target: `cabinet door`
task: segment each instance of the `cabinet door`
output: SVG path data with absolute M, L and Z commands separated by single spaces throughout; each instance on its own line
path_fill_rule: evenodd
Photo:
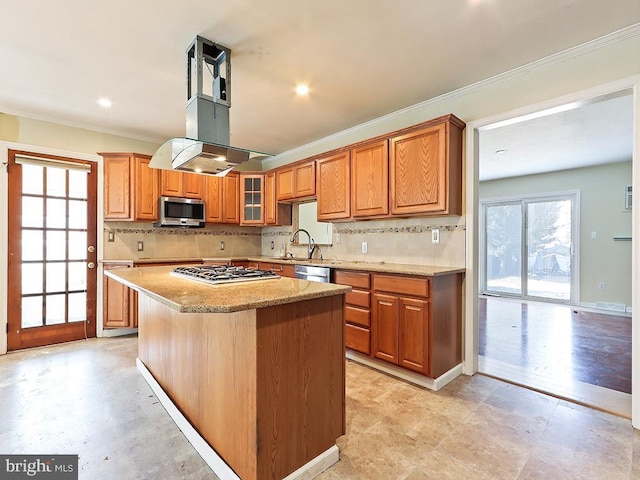
M 297 198 L 311 197 L 316 195 L 315 161 L 312 161 L 305 164 L 294 167 L 294 196 Z
M 447 187 L 448 180 L 446 143 L 447 123 L 437 125 L 412 132 L 391 139 L 390 146 L 390 191 L 391 213 L 396 215 L 426 213 L 437 213 L 446 211 L 447 207 L 446 199 L 448 194 Z
M 324 221 L 349 218 L 351 213 L 350 206 L 351 201 L 350 194 L 350 154 L 348 151 L 339 154 L 317 160 L 317 185 L 316 189 L 317 195 L 317 217 L 318 221 Z
M 207 223 L 223 223 L 223 214 L 222 210 L 223 204 L 223 178 L 210 175 L 207 175 L 205 181 L 205 197 L 204 195 L 206 217 L 205 219 Z
M 240 179 L 240 197 L 242 202 L 240 223 L 246 225 L 257 225 L 264 224 L 264 199 L 263 195 L 264 181 L 264 176 L 260 174 L 251 174 L 247 175 L 241 174 Z
M 223 223 L 234 224 L 239 224 L 240 220 L 240 202 L 239 198 L 240 182 L 240 177 L 238 173 L 229 173 L 223 177 L 223 194 L 222 213 Z
M 417 372 L 426 375 L 430 373 L 428 360 L 429 330 L 428 326 L 429 316 L 429 302 L 425 300 L 406 298 L 399 298 L 399 365 L 403 367 Z
M 399 298 L 396 296 L 376 293 L 374 296 L 373 313 L 373 324 L 371 329 L 372 341 L 372 353 L 374 357 L 398 365 L 398 306 Z
M 103 283 L 103 328 L 126 328 L 131 327 L 133 313 L 131 309 L 131 289 L 119 282 L 105 275 Z M 125 265 L 109 265 L 105 264 L 103 269 L 108 270 L 122 268 L 130 268 Z
M 204 187 L 205 175 L 194 173 L 183 173 L 182 188 L 182 196 L 187 198 L 191 198 L 202 199 L 204 196 Z
M 294 197 L 294 171 L 293 167 L 286 167 L 284 168 L 280 168 L 276 170 L 276 187 L 277 197 L 276 197 L 278 201 L 289 200 Z
M 388 167 L 388 145 L 386 139 L 351 150 L 351 170 L 352 174 L 351 199 L 353 217 L 363 217 L 387 215 L 389 210 Z
M 277 212 L 276 189 L 276 175 L 274 170 L 265 174 L 265 206 L 264 210 L 265 224 L 272 225 L 277 224 Z
M 134 175 L 135 183 L 133 192 L 134 202 L 134 220 L 149 220 L 153 221 L 158 219 L 159 176 L 159 170 L 155 169 L 149 168 L 150 157 L 142 156 L 134 156 L 133 160 L 134 168 Z
M 182 197 L 182 189 L 183 173 L 179 171 L 165 170 L 161 170 L 161 196 Z
M 130 191 L 131 191 L 131 157 L 128 155 L 112 155 L 103 154 L 104 162 L 104 220 L 131 220 L 132 218 Z

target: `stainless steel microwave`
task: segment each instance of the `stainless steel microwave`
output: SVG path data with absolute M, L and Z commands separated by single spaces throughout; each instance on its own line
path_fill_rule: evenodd
M 203 201 L 199 199 L 172 197 L 163 196 L 159 198 L 159 221 L 153 224 L 154 226 L 167 227 L 205 227 L 205 205 Z

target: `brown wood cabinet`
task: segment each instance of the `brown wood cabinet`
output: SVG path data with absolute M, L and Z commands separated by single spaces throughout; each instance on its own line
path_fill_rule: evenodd
M 257 267 L 261 270 L 266 270 L 271 271 L 281 276 L 292 278 L 295 278 L 295 266 L 290 264 L 285 264 L 273 262 L 259 262 Z
M 375 273 L 373 277 L 373 311 L 371 332 L 372 336 L 371 356 L 433 378 L 440 376 L 461 362 L 461 335 L 462 321 L 461 314 L 462 274 L 453 274 L 431 277 L 418 277 L 381 274 Z
M 137 292 L 127 287 L 121 283 L 105 275 L 103 278 L 103 328 L 137 328 Z M 123 268 L 129 268 L 134 265 L 130 262 L 103 262 L 103 269 L 107 270 Z
M 371 352 L 371 319 L 370 300 L 371 296 L 370 289 L 370 274 L 367 272 L 360 272 L 345 270 L 336 270 L 334 273 L 334 283 L 351 286 L 353 290 L 345 295 L 345 342 L 347 348 L 369 355 Z
M 210 175 L 205 175 L 205 194 L 204 199 L 205 203 L 206 223 L 214 223 L 237 224 L 240 222 L 239 206 L 239 174 L 230 171 L 225 177 L 218 177 Z
M 350 177 L 351 171 L 350 152 L 347 151 L 321 158 L 316 161 L 316 169 L 317 217 L 318 221 L 328 221 L 340 219 L 348 219 L 351 215 L 351 190 Z
M 363 217 L 386 216 L 389 211 L 388 168 L 388 140 L 379 140 L 353 149 L 351 153 L 351 213 L 354 218 Z
M 205 190 L 205 175 L 171 170 L 161 170 L 161 196 L 167 196 L 203 199 Z
M 133 221 L 153 221 L 158 219 L 159 170 L 149 168 L 150 157 L 145 155 L 130 153 L 99 153 L 104 159 L 104 220 Z
M 315 197 L 316 193 L 315 165 L 315 161 L 308 161 L 303 163 L 295 164 L 276 169 L 276 183 L 277 201 L 284 201 L 301 200 Z
M 276 171 L 273 170 L 265 172 L 264 178 L 265 204 L 264 210 L 265 222 L 266 225 L 292 225 L 292 208 L 291 204 L 285 204 L 277 202 L 276 187 Z
M 420 214 L 439 215 L 462 215 L 462 132 L 465 124 L 453 116 L 449 115 L 421 128 L 390 138 L 389 152 L 390 214 L 395 215 L 416 215 Z
M 116 328 L 138 328 L 138 292 L 103 274 L 103 328 L 107 329 Z M 174 265 L 195 264 L 202 263 L 198 261 L 183 262 L 161 261 L 154 263 L 144 263 L 140 264 L 130 261 L 103 261 L 103 270 L 137 267 L 148 267 Z
M 240 176 L 240 225 L 264 225 L 264 174 L 248 174 L 242 173 Z

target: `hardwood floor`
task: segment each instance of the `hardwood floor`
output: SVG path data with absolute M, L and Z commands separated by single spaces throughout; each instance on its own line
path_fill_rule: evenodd
M 589 404 L 611 390 L 625 394 L 631 394 L 631 317 L 575 310 L 571 306 L 488 297 L 479 299 L 479 348 L 481 372 L 566 398 Z M 619 413 L 619 408 L 595 405 Z

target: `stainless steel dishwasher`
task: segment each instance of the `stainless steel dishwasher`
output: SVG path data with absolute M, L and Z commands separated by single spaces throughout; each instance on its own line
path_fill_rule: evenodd
M 331 279 L 331 268 L 327 267 L 304 265 L 295 265 L 295 277 L 301 279 L 318 282 L 326 283 L 330 283 Z

